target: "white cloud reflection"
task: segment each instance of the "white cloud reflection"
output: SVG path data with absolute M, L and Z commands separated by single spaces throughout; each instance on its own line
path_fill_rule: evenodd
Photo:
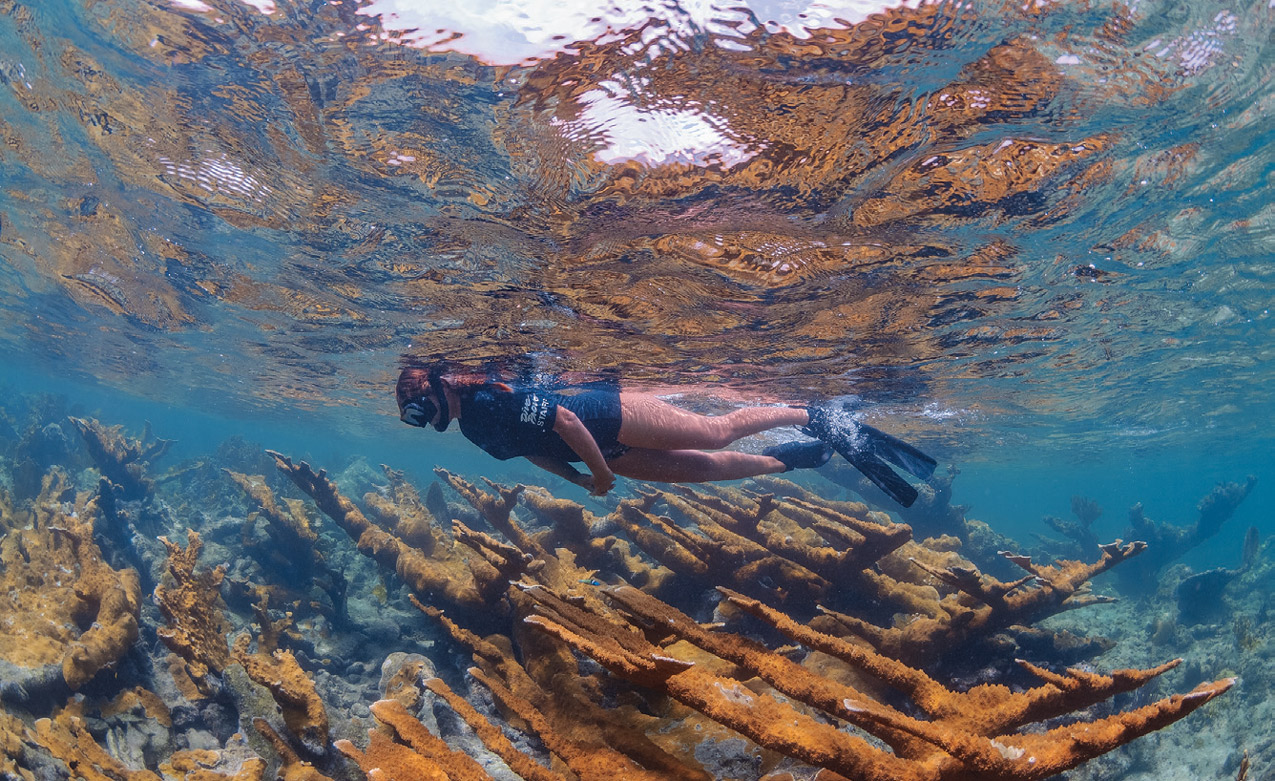
M 554 120 L 566 137 L 581 140 L 595 140 L 603 145 L 594 154 L 595 159 L 604 164 L 617 164 L 632 160 L 648 166 L 675 164 L 706 166 L 713 165 L 729 168 L 754 156 L 758 150 L 749 150 L 733 137 L 725 121 L 701 105 L 671 106 L 639 108 L 604 86 L 590 91 L 580 97 L 582 109 L 578 117 L 568 121 Z
M 815 29 L 844 28 L 890 8 L 917 5 L 926 0 L 698 0 L 600 3 L 595 0 L 471 0 L 456 4 L 427 0 L 368 0 L 359 9 L 360 14 L 379 18 L 383 38 L 433 52 L 450 51 L 469 55 L 491 65 L 529 65 L 571 50 L 579 42 L 604 43 L 618 39 L 627 31 L 644 28 L 642 44 L 651 54 L 683 47 L 690 36 L 706 34 L 716 45 L 732 49 L 746 49 L 746 37 L 760 25 L 772 33 L 785 32 L 804 40 Z M 602 84 L 579 97 L 580 112 L 569 120 L 554 120 L 565 137 L 596 143 L 595 160 L 608 165 L 634 161 L 649 166 L 677 164 L 730 168 L 750 159 L 762 149 L 758 143 L 745 144 L 710 107 L 700 105 L 636 104 L 619 85 Z
M 382 29 L 402 43 L 431 51 L 453 51 L 470 55 L 492 65 L 528 64 L 569 51 L 576 41 L 604 41 L 655 19 L 665 23 L 674 36 L 699 31 L 708 32 L 719 45 L 738 48 L 740 38 L 756 29 L 753 17 L 770 32 L 785 31 L 803 40 L 816 28 L 843 28 L 891 8 L 918 5 L 925 0 L 684 0 L 680 2 L 621 2 L 605 4 L 592 0 L 469 0 L 462 4 L 444 4 L 434 0 L 371 0 L 361 6 L 358 13 L 379 18 Z

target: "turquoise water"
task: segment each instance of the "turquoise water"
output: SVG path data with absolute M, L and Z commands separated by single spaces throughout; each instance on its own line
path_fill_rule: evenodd
M 390 464 L 424 488 L 435 467 L 511 483 L 544 481 L 529 464 L 492 461 L 459 435 L 416 431 L 398 423 L 392 384 L 404 362 L 438 360 L 507 372 L 613 374 L 710 413 L 747 403 L 859 396 L 867 419 L 956 467 L 952 503 L 1028 548 L 1050 533 L 1043 516 L 1070 517 L 1072 496 L 1089 496 L 1104 508 L 1093 529 L 1103 542 L 1124 535 L 1130 506 L 1168 524 L 1189 525 L 1214 485 L 1257 477 L 1255 488 L 1218 533 L 1180 559 L 1194 571 L 1238 566 L 1246 530 L 1275 534 L 1273 274 L 1272 2 L 946 3 L 912 6 L 788 2 L 604 4 L 481 1 L 453 11 L 426 0 L 307 2 L 288 0 L 0 0 L 0 380 L 12 408 L 24 393 L 55 393 L 75 414 L 176 440 L 165 466 L 205 457 L 233 435 L 337 471 L 353 463 Z M 1227 593 L 1234 615 L 1264 616 L 1272 580 L 1256 578 L 1253 594 Z M 1241 748 L 1271 744 L 1255 724 L 1251 734 L 1220 733 Z M 1209 669 L 1239 669 L 1236 660 L 1207 656 Z M 1137 621 L 1171 607 L 1139 602 Z M 1163 661 L 1152 652 L 1120 662 L 1145 666 Z M 1143 778 L 1128 766 L 1097 777 Z

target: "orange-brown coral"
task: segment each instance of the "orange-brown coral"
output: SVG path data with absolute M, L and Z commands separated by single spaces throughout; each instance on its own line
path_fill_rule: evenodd
M 654 491 L 620 503 L 608 519 L 685 583 L 725 578 L 786 606 L 782 613 L 755 597 L 724 588 L 724 616 L 750 612 L 825 661 L 798 664 L 792 648 L 774 651 L 754 641 L 703 626 L 665 602 L 631 586 L 580 589 L 575 553 L 565 545 L 598 522 L 534 489 L 499 487 L 492 495 L 441 469 L 438 474 L 511 541 L 507 544 L 458 524 L 455 544 L 470 545 L 500 569 L 522 573 L 506 597 L 511 618 L 525 617 L 509 637 L 475 635 L 437 609 L 416 603 L 474 651 L 473 678 L 487 688 L 508 717 L 539 736 L 552 757 L 582 780 L 615 776 L 696 778 L 701 772 L 693 759 L 665 749 L 643 734 L 656 723 L 634 712 L 599 708 L 603 682 L 579 674 L 576 660 L 526 627 L 533 627 L 643 688 L 659 692 L 774 752 L 847 777 L 870 779 L 1038 779 L 1061 772 L 1185 716 L 1232 685 L 1225 679 L 1135 710 L 1033 734 L 1018 729 L 1083 709 L 1141 686 L 1178 663 L 1101 675 L 1073 670 L 1061 675 L 1023 661 L 1019 664 L 1045 682 L 1023 693 L 995 684 L 955 693 L 903 659 L 927 660 L 939 650 L 973 642 L 1012 624 L 1030 624 L 1062 609 L 1100 601 L 1086 592 L 1087 580 L 1142 550 L 1140 543 L 1106 545 L 1098 562 L 1037 566 L 1025 557 L 1010 557 L 1030 574 L 1009 584 L 987 577 L 959 557 L 955 538 L 917 544 L 907 528 L 854 503 L 831 503 L 727 489 Z M 366 751 L 340 744 L 366 770 L 393 767 L 420 774 L 469 772 L 442 768 L 454 760 L 397 701 L 386 700 L 374 710 L 395 741 L 374 730 Z M 902 626 L 884 630 L 854 616 L 826 610 L 810 624 L 793 618 L 845 590 L 862 592 L 850 605 L 881 602 L 917 616 Z M 430 683 L 499 755 L 511 751 L 483 720 L 441 683 Z M 530 496 L 537 516 L 560 518 L 565 528 L 529 531 L 513 515 L 520 498 Z M 894 688 L 914 701 L 918 717 L 885 704 L 880 687 Z M 883 740 L 886 750 L 836 728 L 837 722 L 853 725 Z M 328 484 L 320 496 L 347 514 L 357 511 Z M 868 637 L 875 649 L 818 629 L 823 626 Z M 556 771 L 536 763 L 523 768 L 535 777 Z M 276 456 L 281 468 L 312 472 Z M 852 682 L 857 676 L 876 680 L 872 687 Z
M 448 546 L 428 556 L 372 523 L 351 501 L 342 495 L 322 470 L 316 474 L 306 463 L 294 464 L 289 458 L 273 451 L 266 451 L 274 458 L 279 469 L 315 501 L 319 508 L 342 528 L 356 543 L 359 550 L 383 565 L 393 569 L 418 594 L 437 593 L 450 604 L 467 606 L 474 610 L 480 610 L 503 590 L 503 582 L 496 568 L 485 561 L 467 555 L 455 546 Z
M 164 779 L 179 779 L 183 781 L 264 781 L 266 762 L 258 757 L 230 757 L 221 752 L 206 749 L 177 751 L 160 764 L 161 773 L 129 767 L 97 742 L 87 727 L 80 707 L 73 702 L 52 717 L 35 720 L 34 729 L 27 730 L 24 739 L 27 743 L 40 746 L 66 766 L 69 777 L 91 781 L 160 781 Z
M 653 735 L 667 729 L 668 722 L 642 715 L 636 707 L 604 708 L 596 701 L 599 693 L 597 682 L 577 674 L 575 658 L 560 646 L 556 647 L 535 634 L 514 629 L 525 654 L 521 663 L 517 659 L 510 638 L 498 634 L 481 639 L 435 609 L 418 604 L 423 611 L 442 622 L 455 639 L 472 650 L 476 666 L 468 672 L 492 693 L 505 712 L 523 723 L 540 737 L 555 757 L 581 778 L 657 778 L 706 781 L 706 774 L 690 760 L 679 758 L 671 747 L 662 746 Z M 458 709 L 467 722 L 474 717 Z M 443 688 L 433 683 L 430 688 L 438 692 Z
M 257 510 L 249 515 L 245 528 L 245 546 L 261 563 L 276 587 L 292 589 L 301 588 L 301 594 L 295 597 L 294 602 L 309 601 L 308 607 L 318 607 L 330 613 L 334 622 L 339 623 L 345 621 L 347 584 L 343 575 L 329 567 L 316 545 L 318 539 L 304 501 L 285 497 L 281 505 L 262 476 L 241 474 L 228 469 L 223 471 L 248 496 Z M 264 520 L 268 543 L 259 545 L 250 536 L 251 527 L 258 519 Z M 320 589 L 330 602 L 330 606 L 322 602 L 322 596 L 316 593 L 314 600 L 305 600 L 304 593 L 311 584 Z
M 205 695 L 210 691 L 209 674 L 222 672 L 231 659 L 227 637 L 229 625 L 224 616 L 224 604 L 218 591 L 225 572 L 224 565 L 196 571 L 202 541 L 196 531 L 188 530 L 188 545 L 184 548 L 164 537 L 159 538 L 168 550 L 167 569 L 172 585 L 159 584 L 155 590 L 156 601 L 167 625 L 156 630 L 160 639 L 185 662 L 185 672 Z
M 114 570 L 103 561 L 102 553 L 93 540 L 94 524 L 99 514 L 97 502 L 87 493 L 75 494 L 60 469 L 45 475 L 40 496 L 32 502 L 29 510 L 16 512 L 7 506 L 0 508 L 0 520 L 6 532 L 0 544 L 0 610 L 5 617 L 5 629 L 0 635 L 0 661 L 7 667 L 0 692 L 23 699 L 35 689 L 59 679 L 72 689 L 79 689 L 100 671 L 120 658 L 137 639 L 141 589 L 135 569 Z
M 981 573 L 966 562 L 941 568 L 929 567 L 918 557 L 911 559 L 912 563 L 955 592 L 934 597 L 916 611 L 920 614 L 905 624 L 882 628 L 858 618 L 834 611 L 825 611 L 826 620 L 816 622 L 825 629 L 837 628 L 863 638 L 883 652 L 914 663 L 924 663 L 934 660 L 941 649 L 951 650 L 1011 626 L 1028 626 L 1052 614 L 1112 599 L 1090 593 L 1087 585 L 1090 579 L 1144 550 L 1146 546 L 1141 542 L 1117 543 L 1101 545 L 1102 554 L 1096 562 L 1065 561 L 1049 566 L 1034 565 L 1029 557 L 1006 554 L 1007 558 L 1028 572 L 1023 578 L 1007 583 Z
M 233 647 L 233 658 L 242 665 L 250 678 L 268 689 L 282 711 L 284 722 L 292 733 L 311 754 L 321 755 L 326 752 L 329 722 L 325 707 L 317 692 L 313 681 L 298 663 L 294 655 L 289 650 L 275 649 L 272 653 L 260 650 L 255 653 L 250 651 L 251 637 L 243 633 L 236 640 Z
M 290 555 L 300 555 L 309 558 L 317 557 L 321 560 L 317 550 L 313 547 L 318 537 L 300 500 L 285 499 L 286 510 L 278 505 L 270 488 L 260 476 L 251 476 L 225 469 L 224 473 L 254 501 L 258 508 L 257 515 L 267 522 L 267 529 L 273 541 Z
M 421 779 L 425 781 L 481 781 L 491 778 L 477 762 L 466 754 L 452 749 L 441 739 L 431 733 L 396 700 L 379 700 L 370 707 L 382 729 L 369 731 L 369 743 L 365 750 L 360 750 L 349 741 L 337 741 L 336 747 L 356 762 L 369 778 Z
M 440 544 L 446 544 L 446 536 L 411 484 L 406 481 L 402 472 L 382 466 L 389 483 L 388 495 L 372 492 L 365 494 L 364 500 L 374 521 L 384 528 L 389 528 L 393 534 L 407 544 L 427 555 L 431 555 Z
M 1074 670 L 1062 676 L 1028 665 L 1046 684 L 1019 694 L 1003 686 L 980 686 L 962 694 L 949 691 L 923 673 L 884 656 L 810 630 L 751 599 L 726 591 L 731 602 L 775 625 L 794 640 L 833 655 L 910 696 L 928 719 L 909 716 L 853 687 L 823 677 L 743 636 L 707 631 L 685 615 L 629 586 L 607 589 L 618 612 L 606 617 L 583 609 L 540 587 L 525 590 L 536 601 L 539 614 L 526 620 L 634 683 L 659 690 L 748 736 L 758 744 L 849 778 L 899 781 L 929 779 L 1037 779 L 1052 776 L 1179 719 L 1231 687 L 1233 679 L 1217 681 L 1138 709 L 1091 721 L 1080 721 L 1039 734 L 1014 732 L 1027 723 L 1063 715 L 1137 687 L 1178 663 L 1143 671 L 1125 670 L 1106 676 Z M 765 681 L 788 700 L 753 691 L 676 654 L 667 644 L 655 645 L 647 638 L 673 635 L 731 662 Z M 792 706 L 791 701 L 814 707 L 826 717 L 851 724 L 881 739 L 891 750 L 880 749 Z
M 474 619 L 494 617 L 490 608 L 506 591 L 509 581 L 533 569 L 541 581 L 564 587 L 591 579 L 590 563 L 610 562 L 617 570 L 640 581 L 655 583 L 662 575 L 634 556 L 620 540 L 578 546 L 586 562 L 579 562 L 575 549 L 558 545 L 563 541 L 553 529 L 531 534 L 511 514 L 526 487 L 497 488 L 497 494 L 487 493 L 460 477 L 440 469 L 435 471 L 477 510 L 491 526 L 517 542 L 510 544 L 454 521 L 451 535 L 432 532 L 434 549 L 429 557 L 396 535 L 373 524 L 354 503 L 342 495 L 322 470 L 316 474 L 306 463 L 295 464 L 284 455 L 268 450 L 279 468 L 355 541 L 359 550 L 385 566 L 392 567 L 414 593 L 425 599 L 466 611 Z M 581 524 L 591 523 L 582 514 L 564 513 L 576 523 L 562 530 L 567 539 L 581 539 Z M 565 511 L 538 493 L 533 503 L 546 518 Z M 397 493 L 408 498 L 408 513 L 427 513 L 415 500 L 415 494 Z M 379 502 L 377 513 L 382 517 L 401 517 L 397 511 Z
M 151 771 L 131 769 L 105 750 L 94 740 L 77 708 L 73 705 L 64 709 L 54 717 L 38 719 L 35 723 L 31 736 L 32 741 L 43 747 L 66 765 L 72 777 L 82 778 L 86 781 L 160 781 L 160 777 Z
M 0 708 L 0 774 L 7 779 L 16 779 L 20 781 L 34 781 L 35 777 L 31 771 L 20 766 L 25 749 L 24 739 L 25 735 L 25 725 L 18 719 L 10 715 Z
M 153 482 L 146 473 L 151 461 L 158 459 L 167 451 L 172 441 L 154 438 L 148 422 L 140 439 L 129 439 L 122 434 L 122 426 L 105 427 L 96 420 L 71 417 L 71 421 L 80 433 L 92 458 L 103 475 L 121 488 L 123 498 L 130 500 L 140 499 L 148 495 L 153 489 Z
M 420 607 L 474 654 L 470 680 L 490 691 L 497 712 L 483 714 L 437 678 L 424 684 L 471 726 L 489 749 L 525 778 L 705 780 L 714 774 L 695 753 L 708 737 L 751 738 L 764 771 L 791 760 L 826 770 L 829 778 L 957 780 L 1044 778 L 1181 718 L 1231 686 L 1227 679 L 1126 712 L 1049 729 L 1042 725 L 1138 688 L 1175 665 L 1099 674 L 1020 663 L 1043 683 L 1020 692 L 992 684 L 957 693 L 922 668 L 939 649 L 972 645 L 1012 624 L 1031 624 L 1064 608 L 1094 602 L 1086 581 L 1138 552 L 1140 544 L 1112 544 L 1096 563 L 1060 562 L 1048 567 L 1014 556 L 1028 577 L 1007 583 L 987 577 L 962 558 L 956 538 L 912 540 L 910 528 L 855 502 L 829 502 L 773 479 L 761 483 L 771 494 L 737 488 L 644 490 L 603 517 L 532 486 L 477 485 L 447 471 L 437 473 L 482 519 L 443 531 L 402 476 L 388 470 L 392 491 L 366 494 L 367 516 L 324 475 L 275 453 L 275 463 L 354 539 L 360 551 L 404 576 Z M 301 637 L 288 630 L 292 617 L 272 618 L 260 589 L 257 648 L 246 633 L 229 649 L 218 592 L 223 570 L 199 568 L 200 536 L 192 531 L 185 549 L 166 540 L 168 574 L 155 595 L 168 626 L 159 630 L 183 670 L 209 691 L 214 674 L 236 661 L 275 697 L 287 728 L 319 763 L 330 726 L 316 687 L 284 642 Z M 162 720 L 170 710 L 154 694 L 134 685 L 106 706 L 86 698 L 26 731 L 10 720 L 0 724 L 12 774 L 33 766 L 24 753 L 37 747 L 87 778 L 260 778 L 265 764 L 200 749 L 147 760 L 148 770 L 135 770 L 101 748 L 84 728 L 92 706 L 105 719 L 123 709 Z M 387 679 L 366 748 L 338 744 L 370 777 L 483 778 L 481 768 L 416 719 L 418 668 Z M 261 720 L 257 729 L 280 755 L 282 778 L 320 781 L 340 758 L 330 752 L 319 769 L 300 760 L 291 744 Z M 68 512 L 74 495 L 52 477 L 41 501 L 49 517 Z M 506 725 L 536 735 L 545 753 L 525 756 L 501 733 Z M 32 524 L 72 554 L 87 550 L 50 521 Z M 701 596 L 712 585 L 723 595 L 712 616 L 694 619 L 684 611 L 708 611 Z M 747 613 L 750 638 L 725 631 L 726 625 Z M 431 506 L 451 517 L 475 517 L 434 499 Z M 5 507 L 4 524 L 13 531 L 26 518 Z M 452 568 L 412 580 L 415 573 L 440 561 Z M 245 478 L 248 490 L 268 500 L 260 479 Z M 15 530 L 13 555 L 32 550 Z M 445 573 L 463 586 L 449 591 L 437 581 Z M 411 537 L 434 549 L 431 558 L 411 546 Z M 878 742 L 856 738 L 846 725 L 869 732 Z M 93 517 L 91 501 L 74 521 Z

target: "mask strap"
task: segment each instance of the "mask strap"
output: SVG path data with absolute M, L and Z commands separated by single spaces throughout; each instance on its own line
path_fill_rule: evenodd
M 431 390 L 438 402 L 440 413 L 439 422 L 434 425 L 435 429 L 440 432 L 445 431 L 450 422 L 450 412 L 446 394 L 442 386 L 441 377 L 441 373 L 436 371 L 430 374 L 429 380 Z

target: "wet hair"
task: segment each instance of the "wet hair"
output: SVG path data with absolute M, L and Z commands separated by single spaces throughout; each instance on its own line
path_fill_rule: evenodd
M 419 367 L 408 367 L 402 370 L 396 388 L 396 400 L 398 404 L 401 419 L 410 424 L 419 427 L 430 425 L 430 421 L 437 415 L 439 421 L 432 426 L 438 431 L 445 431 L 450 423 L 451 417 L 447 396 L 442 386 L 443 366 L 437 365 L 427 370 Z
M 401 413 L 406 405 L 414 400 L 431 392 L 431 371 L 427 369 L 418 367 L 409 367 L 402 370 L 397 382 L 395 391 L 398 408 Z

